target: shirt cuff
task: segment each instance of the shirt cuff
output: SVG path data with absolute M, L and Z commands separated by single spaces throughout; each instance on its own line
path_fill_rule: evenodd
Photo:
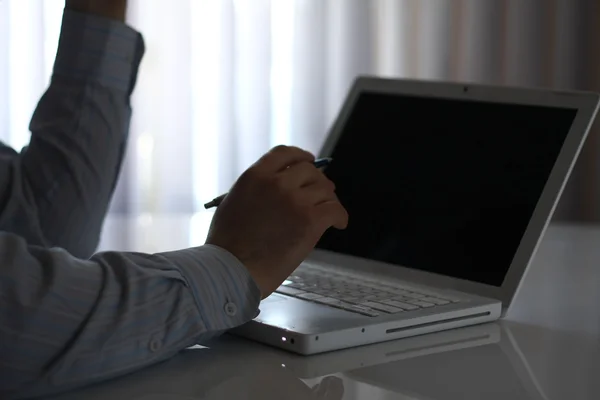
M 255 318 L 259 312 L 258 308 L 261 298 L 260 290 L 246 268 L 234 255 L 219 247 L 211 245 L 204 246 L 160 254 L 169 259 L 181 272 L 196 301 L 201 318 L 208 331 L 225 331 L 241 325 Z
M 136 82 L 140 63 L 145 51 L 144 43 L 141 34 L 121 22 L 89 14 L 77 12 L 66 9 L 63 15 L 61 32 L 54 69 L 54 75 L 91 82 L 96 82 L 109 87 L 124 91 L 131 95 Z

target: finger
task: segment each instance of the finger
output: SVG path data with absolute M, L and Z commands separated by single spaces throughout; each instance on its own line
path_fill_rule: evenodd
M 317 221 L 318 228 L 321 232 L 325 232 L 328 228 L 333 227 L 340 230 L 347 229 L 349 218 L 347 210 L 343 206 L 337 199 L 323 202 L 315 207 L 315 217 Z
M 335 193 L 335 185 L 324 176 L 316 182 L 305 186 L 300 189 L 298 196 L 300 195 L 301 203 L 313 206 L 317 206 L 323 203 L 338 200 L 337 195 Z
M 289 146 L 277 146 L 264 155 L 255 165 L 258 168 L 266 172 L 274 173 L 282 171 L 298 163 L 306 162 L 310 163 L 314 161 L 315 157 L 310 153 L 297 147 Z
M 287 187 L 296 188 L 301 188 L 327 180 L 328 180 L 323 173 L 310 162 L 300 162 L 280 172 L 279 176 L 283 185 Z

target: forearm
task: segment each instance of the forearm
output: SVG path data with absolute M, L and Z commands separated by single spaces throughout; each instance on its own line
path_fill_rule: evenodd
M 260 293 L 244 267 L 228 253 L 210 246 L 154 255 L 131 253 L 100 253 L 87 262 L 75 259 L 62 250 L 52 250 L 29 246 L 21 239 L 11 234 L 0 234 L 0 262 L 3 266 L 0 279 L 0 398 L 11 398 L 15 396 L 47 394 L 51 391 L 61 391 L 124 374 L 167 358 L 184 348 L 204 341 L 216 334 L 247 322 L 256 315 Z M 230 304 L 235 304 L 236 313 L 226 312 Z
M 80 257 L 87 257 L 93 253 L 97 244 L 103 220 L 115 186 L 124 153 L 131 114 L 129 101 L 137 76 L 137 71 L 143 52 L 143 42 L 138 33 L 117 22 L 90 15 L 66 11 L 53 76 L 49 87 L 36 108 L 30 127 L 32 134 L 29 146 L 16 156 L 17 160 L 2 159 L 3 163 L 18 164 L 11 177 L 20 181 L 11 183 L 23 187 L 10 193 L 4 184 L 2 196 L 5 204 L 16 202 L 20 204 L 19 208 L 28 207 L 18 216 L 6 214 L 11 207 L 3 208 L 0 214 L 0 229 L 20 234 L 32 243 L 48 246 L 59 246 Z M 22 218 L 37 219 L 24 224 Z M 29 198 L 15 198 L 17 192 Z

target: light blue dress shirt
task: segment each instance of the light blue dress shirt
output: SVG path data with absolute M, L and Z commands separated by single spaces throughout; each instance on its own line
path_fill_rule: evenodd
M 107 252 L 93 255 L 123 157 L 131 114 L 130 100 L 144 48 L 141 35 L 122 23 L 89 15 L 65 11 L 59 45 L 51 83 L 36 109 L 30 126 L 32 137 L 29 146 L 19 153 L 4 145 L 0 145 L 0 399 L 53 393 L 118 376 L 166 359 L 181 350 L 246 322 L 256 316 L 260 299 L 260 291 L 244 266 L 233 255 L 218 247 L 206 246 L 158 254 Z

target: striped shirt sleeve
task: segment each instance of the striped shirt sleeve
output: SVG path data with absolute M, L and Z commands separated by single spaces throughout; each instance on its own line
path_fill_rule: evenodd
M 202 343 L 220 333 L 247 322 L 256 316 L 261 293 L 244 266 L 233 256 L 223 249 L 210 245 L 178 251 L 154 254 L 111 252 L 100 253 L 87 260 L 77 259 L 61 249 L 47 249 L 29 245 L 17 235 L 0 233 L 0 373 L 0 398 L 11 398 L 16 396 L 47 395 L 118 376 L 161 361 L 194 344 Z
M 30 125 L 31 137 L 29 145 L 19 153 L 5 146 L 0 153 L 0 229 L 18 234 L 31 244 L 60 247 L 79 257 L 86 258 L 92 255 L 99 241 L 102 224 L 116 184 L 124 155 L 131 116 L 130 96 L 136 82 L 139 66 L 144 53 L 144 43 L 140 34 L 124 24 L 109 19 L 65 10 L 53 74 L 49 86 L 37 106 Z
M 121 22 L 88 14 L 65 10 L 63 18 L 60 40 L 54 67 L 54 76 L 60 76 L 85 82 L 90 82 L 131 94 L 136 82 L 139 65 L 144 52 L 143 40 L 140 34 Z
M 0 154 L 0 398 L 39 396 L 70 389 L 124 374 L 165 359 L 183 349 L 255 318 L 260 300 L 260 291 L 246 269 L 233 255 L 218 247 L 206 246 L 160 254 L 106 252 L 92 256 L 122 160 L 130 116 L 129 100 L 143 51 L 143 41 L 138 33 L 118 22 L 66 11 L 51 84 L 38 105 L 31 124 L 32 137 L 29 146 L 19 154 L 4 146 Z

